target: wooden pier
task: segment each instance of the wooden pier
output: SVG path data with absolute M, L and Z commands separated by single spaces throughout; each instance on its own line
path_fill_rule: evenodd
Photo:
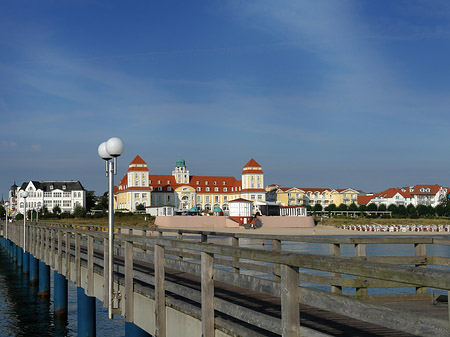
M 450 289 L 450 258 L 426 254 L 431 246 L 449 247 L 450 240 L 448 236 L 406 237 L 336 237 L 255 235 L 243 233 L 238 234 L 188 230 L 142 229 L 120 227 L 115 234 L 114 273 L 116 298 L 112 299 L 120 314 L 153 336 L 398 336 L 450 336 L 448 296 L 436 294 L 438 290 L 447 294 Z M 106 305 L 108 301 L 107 256 L 107 235 L 104 228 L 96 226 L 52 224 L 27 224 L 27 251 L 84 289 L 88 296 L 95 296 Z M 368 245 L 411 245 L 414 256 L 366 256 Z M 308 254 L 288 251 L 283 248 L 287 242 L 304 242 L 329 246 L 329 255 Z M 8 224 L 8 239 L 20 246 L 23 242 L 23 224 Z M 414 290 L 408 295 L 372 295 L 371 288 L 406 288 Z M 242 243 L 255 238 L 265 242 L 265 246 L 257 249 L 242 247 Z M 352 246 L 353 256 L 340 256 L 344 246 Z

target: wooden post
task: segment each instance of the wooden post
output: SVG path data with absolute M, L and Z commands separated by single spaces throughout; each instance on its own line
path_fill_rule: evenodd
M 415 252 L 415 256 L 418 257 L 426 257 L 426 244 L 421 244 L 415 243 L 414 246 Z M 425 287 L 416 287 L 416 294 L 426 294 L 427 292 L 427 288 Z M 426 264 L 417 264 L 414 266 L 421 268 L 426 268 Z
M 183 250 L 184 249 L 180 248 L 178 250 L 178 259 L 179 261 L 183 261 Z M 183 239 L 183 235 L 181 231 L 177 233 L 177 239 L 181 241 Z
M 207 242 L 207 235 L 202 233 L 201 236 L 201 242 L 203 243 Z
M 366 244 L 355 244 L 355 256 L 359 257 L 363 257 L 366 256 Z M 358 287 L 360 288 L 356 288 L 356 296 L 367 296 L 367 288 L 365 287 Z
M 75 235 L 75 284 L 79 287 L 81 287 L 81 236 L 78 232 Z
M 300 321 L 299 298 L 299 272 L 298 267 L 293 267 L 286 265 L 281 265 L 281 306 L 282 328 L 282 337 L 300 337 Z
M 62 274 L 63 272 L 62 268 L 63 264 L 62 260 L 63 254 L 62 250 L 63 232 L 60 230 L 58 230 L 58 264 L 57 269 L 59 274 Z
M 70 280 L 71 260 L 71 234 L 68 230 L 66 233 L 66 252 L 65 250 L 66 261 L 65 266 L 66 264 L 66 271 L 65 275 L 68 280 Z
M 109 307 L 109 252 L 108 239 L 106 236 L 103 241 L 104 249 L 103 271 L 104 285 L 103 284 L 104 291 L 104 297 L 103 306 L 107 308 Z
M 215 335 L 214 328 L 214 278 L 213 280 L 214 271 L 213 273 L 214 259 L 213 254 L 201 252 L 201 298 L 202 320 L 202 337 L 212 337 Z
M 87 238 L 88 243 L 87 252 L 87 290 L 86 294 L 89 296 L 94 296 L 94 239 L 90 234 Z
M 240 259 L 237 257 L 233 257 L 232 260 L 233 272 L 237 274 L 241 273 L 240 272 L 240 268 L 239 263 Z M 233 237 L 231 238 L 232 242 L 232 246 L 235 247 L 239 247 L 239 238 Z
M 165 282 L 164 259 L 164 255 L 165 251 L 164 247 L 155 244 L 154 249 L 154 257 L 155 279 L 155 300 L 156 332 L 156 336 L 161 337 L 166 337 L 166 318 L 165 295 Z
M 133 277 L 133 243 L 129 241 L 125 241 L 125 254 L 124 258 L 125 264 L 125 322 L 134 322 L 134 300 Z
M 273 267 L 273 271 L 274 279 L 276 282 L 280 282 L 281 281 L 280 272 L 280 265 L 276 264 L 274 264 Z M 275 239 L 271 241 L 273 242 L 272 243 L 273 251 L 277 251 L 277 252 L 281 251 L 281 240 Z
M 50 251 L 49 249 L 50 255 L 49 262 L 51 262 L 51 268 L 54 269 L 56 268 L 56 252 L 55 248 L 56 236 L 55 230 L 51 229 L 50 232 Z
M 330 255 L 333 256 L 340 256 L 340 244 L 332 244 L 334 243 L 330 244 Z M 334 293 L 342 294 L 342 286 L 338 286 L 333 284 L 331 284 L 331 292 Z M 331 277 L 341 277 L 341 274 L 339 273 L 331 273 Z

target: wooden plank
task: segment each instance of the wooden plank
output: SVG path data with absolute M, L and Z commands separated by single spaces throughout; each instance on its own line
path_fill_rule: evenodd
M 104 280 L 103 289 L 103 298 L 104 296 L 103 305 L 106 308 L 110 307 L 109 306 L 109 300 L 110 302 L 109 295 L 109 255 L 108 238 L 105 237 L 103 240 L 103 276 Z
M 81 234 L 77 233 L 75 235 L 75 281 L 75 285 L 80 286 L 81 286 Z
M 155 279 L 155 298 L 156 334 L 157 336 L 166 337 L 166 315 L 165 292 L 165 282 L 164 259 L 164 247 L 155 244 L 154 249 L 154 257 Z
M 232 264 L 233 272 L 237 274 L 241 273 L 240 272 L 239 259 L 238 257 L 232 257 Z M 239 247 L 239 239 L 235 237 L 232 237 L 231 239 L 231 243 L 233 247 Z
M 213 274 L 214 258 L 212 254 L 201 252 L 201 297 L 202 319 L 202 337 L 214 337 L 215 333 L 214 332 L 214 283 Z
M 134 322 L 134 300 L 133 277 L 134 279 L 133 272 L 133 243 L 130 241 L 125 241 L 125 258 L 124 256 L 125 263 L 125 322 Z
M 58 260 L 57 267 L 58 273 L 63 274 L 63 253 L 62 249 L 63 233 L 60 229 L 57 233 L 58 237 Z
M 359 244 L 355 244 L 355 256 L 359 258 L 361 257 L 365 257 L 367 255 L 366 252 L 366 244 L 360 243 Z M 367 287 L 359 287 L 357 288 L 356 289 L 356 296 L 367 296 Z
M 334 244 L 330 244 L 330 255 L 333 256 L 340 256 L 340 244 L 336 244 L 332 243 Z M 337 285 L 333 283 L 331 285 L 331 292 L 335 293 L 342 294 L 342 286 Z M 334 279 L 334 277 L 341 278 L 341 274 L 339 273 L 331 273 L 331 275 Z
M 273 271 L 274 279 L 276 282 L 280 282 L 281 280 L 281 276 L 280 265 L 278 264 L 274 264 L 273 267 Z M 275 239 L 272 240 L 273 251 L 276 252 L 280 252 L 281 250 L 281 240 Z
M 70 272 L 71 258 L 71 234 L 70 232 L 66 232 L 66 243 L 65 241 L 66 249 L 65 254 L 66 262 L 65 266 L 66 264 L 65 276 L 67 280 L 70 280 L 71 278 Z
M 87 258 L 87 290 L 86 294 L 91 297 L 94 296 L 94 238 L 88 234 L 87 239 L 88 237 Z
M 395 310 L 380 305 L 364 302 L 345 296 L 328 293 L 314 289 L 301 287 L 299 297 L 300 302 L 325 310 L 341 314 L 352 318 L 393 329 L 402 331 L 416 335 L 427 336 L 446 336 L 450 335 L 450 327 L 447 322 L 441 320 L 409 313 L 402 310 Z
M 422 243 L 418 244 L 417 242 L 414 246 L 415 256 L 418 257 L 422 257 L 426 256 L 426 244 Z M 427 293 L 427 287 L 416 287 L 416 294 L 423 294 Z M 417 264 L 414 266 L 421 268 L 426 268 L 426 264 Z
M 281 301 L 282 333 L 284 337 L 300 337 L 300 319 L 298 290 L 299 286 L 299 274 L 298 267 L 293 267 L 285 265 L 281 265 Z

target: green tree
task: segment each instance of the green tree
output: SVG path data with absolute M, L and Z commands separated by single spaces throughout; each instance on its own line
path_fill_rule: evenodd
M 398 206 L 395 204 L 390 204 L 387 208 L 388 211 L 392 212 L 393 217 L 398 215 Z
M 417 218 L 418 216 L 417 211 L 415 206 L 411 204 L 408 204 L 407 208 L 406 206 L 408 216 L 412 218 Z
M 330 211 L 335 211 L 337 208 L 337 206 L 333 203 L 329 205 L 325 208 L 325 210 Z
M 75 207 L 73 214 L 74 217 L 79 218 L 85 218 L 87 213 L 87 210 L 83 207 L 79 205 Z
M 429 211 L 427 206 L 422 204 L 421 204 L 416 207 L 417 215 L 420 216 L 427 216 Z
M 378 206 L 374 203 L 370 203 L 369 205 L 368 203 L 366 210 L 369 211 L 378 211 Z
M 355 203 L 351 203 L 348 208 L 349 211 L 358 211 L 358 207 Z
M 61 213 L 61 208 L 57 205 L 55 206 L 54 206 L 52 210 L 53 214 L 58 215 L 62 214 Z
M 86 194 L 86 210 L 89 211 L 94 207 L 96 203 L 96 199 L 97 199 L 94 193 L 96 193 L 93 191 L 87 191 Z
M 323 209 L 322 205 L 320 204 L 316 204 L 313 206 L 313 210 L 314 212 L 318 211 L 322 211 Z
M 348 210 L 348 206 L 345 204 L 344 203 L 340 204 L 337 208 L 337 210 L 342 211 L 346 211 Z
M 399 205 L 398 208 L 398 216 L 404 217 L 408 215 L 408 213 L 407 208 L 403 205 Z
M 137 205 L 136 208 L 137 211 L 145 211 L 145 206 L 141 203 Z
M 386 205 L 384 204 L 380 204 L 378 207 L 378 211 L 386 211 L 387 209 Z

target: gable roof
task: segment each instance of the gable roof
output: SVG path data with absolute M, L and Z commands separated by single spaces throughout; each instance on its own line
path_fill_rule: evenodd
M 261 169 L 261 165 L 258 163 L 252 158 L 251 158 L 248 163 L 244 166 L 244 168 L 251 167 L 260 167 Z
M 147 164 L 139 155 L 135 155 L 137 156 L 131 161 L 129 165 L 136 164 L 142 164 L 147 165 Z

